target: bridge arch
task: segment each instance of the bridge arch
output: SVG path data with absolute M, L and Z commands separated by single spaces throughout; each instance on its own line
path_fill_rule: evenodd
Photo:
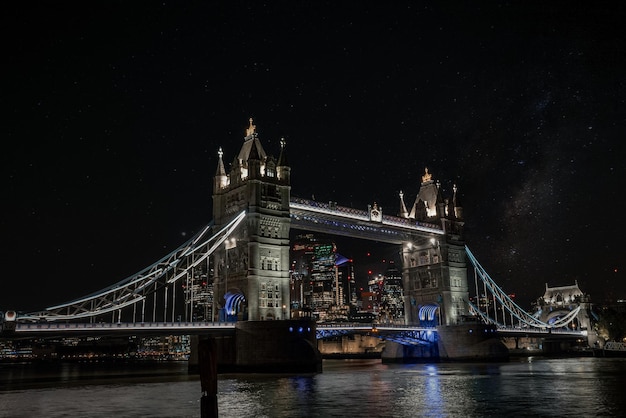
M 241 319 L 247 319 L 246 316 L 247 307 L 246 300 L 245 296 L 241 290 L 237 289 L 230 289 L 224 296 L 225 301 L 224 308 L 224 320 L 229 321 L 237 321 L 241 315 Z
M 435 303 L 431 303 L 419 306 L 418 313 L 418 317 L 420 322 L 420 326 L 429 327 L 435 327 L 441 324 L 441 308 L 439 304 Z
M 565 320 L 569 316 L 571 316 L 572 310 L 568 309 L 557 309 L 549 312 L 549 313 L 546 317 L 545 322 L 550 325 L 558 324 Z M 568 322 L 562 326 L 576 329 L 580 327 L 580 322 L 578 317 L 574 317 Z

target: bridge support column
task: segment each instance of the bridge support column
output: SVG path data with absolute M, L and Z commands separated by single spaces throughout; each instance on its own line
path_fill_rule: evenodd
M 509 359 L 509 351 L 497 335 L 495 326 L 488 325 L 476 322 L 455 325 L 443 326 L 438 327 L 438 333 L 439 337 L 438 342 L 440 357 L 442 361 L 501 361 Z
M 236 366 L 237 371 L 244 372 L 298 372 L 313 373 L 322 371 L 322 357 L 317 348 L 316 333 L 316 323 L 311 320 L 282 320 L 278 321 L 244 321 L 236 323 L 236 351 L 237 355 Z
M 236 351 L 235 336 L 214 336 L 216 337 L 211 337 L 214 351 L 216 355 L 217 367 L 219 372 L 231 372 L 235 370 L 236 366 Z M 200 360 L 199 356 L 200 350 L 200 344 L 206 337 L 200 337 L 196 335 L 190 335 L 190 355 L 188 361 L 188 372 L 192 374 L 198 374 L 200 371 Z
M 437 343 L 418 345 L 405 345 L 390 341 L 386 341 L 381 356 L 382 363 L 411 363 L 434 362 L 439 362 L 439 355 Z

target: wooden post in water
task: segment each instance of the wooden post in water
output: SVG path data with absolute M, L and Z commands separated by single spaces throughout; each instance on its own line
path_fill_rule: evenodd
M 199 368 L 202 394 L 201 401 L 201 418 L 218 418 L 217 388 L 217 356 L 214 339 L 210 337 L 206 339 L 200 339 L 198 346 L 198 352 Z

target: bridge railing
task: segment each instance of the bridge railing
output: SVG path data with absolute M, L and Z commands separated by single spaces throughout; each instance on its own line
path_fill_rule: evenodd
M 37 331 L 52 331 L 75 330 L 106 330 L 133 329 L 137 330 L 146 329 L 174 329 L 178 330 L 182 329 L 217 328 L 235 328 L 235 322 L 153 322 L 135 323 L 119 322 L 109 323 L 105 322 L 91 323 L 61 322 L 23 323 L 16 324 L 16 332 Z
M 526 333 L 529 334 L 553 334 L 562 335 L 585 336 L 588 334 L 586 330 L 576 330 L 561 328 L 550 328 L 528 327 L 499 326 L 498 326 L 497 329 L 498 332 L 504 334 L 512 334 L 521 335 Z
M 317 323 L 316 326 L 319 329 L 374 329 L 372 330 L 381 329 L 412 330 L 425 330 L 436 331 L 437 327 L 427 327 L 415 325 L 393 324 L 375 323 L 353 322 L 337 322 L 335 323 Z
M 324 213 L 331 215 L 335 215 L 344 216 L 355 220 L 364 221 L 370 221 L 370 217 L 368 211 L 351 208 L 347 207 L 339 206 L 331 202 L 327 203 L 295 197 L 291 197 L 290 203 L 292 207 Z M 441 226 L 434 224 L 424 222 L 420 222 L 415 220 L 387 215 L 382 215 L 382 223 L 387 225 L 415 229 L 414 228 L 431 230 L 435 232 L 443 232 Z

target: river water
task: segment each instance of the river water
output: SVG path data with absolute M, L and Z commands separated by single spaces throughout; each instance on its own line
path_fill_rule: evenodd
M 219 417 L 341 417 L 350 416 L 373 417 L 559 417 L 624 416 L 626 411 L 626 359 L 592 358 L 554 358 L 530 357 L 513 359 L 504 363 L 447 363 L 402 365 L 398 364 L 383 364 L 378 360 L 324 360 L 323 373 L 306 375 L 278 375 L 256 374 L 219 375 L 218 388 Z M 30 365 L 0 365 L 0 417 L 200 417 L 200 384 L 198 376 L 186 374 L 186 362 L 138 366 L 92 364 Z

